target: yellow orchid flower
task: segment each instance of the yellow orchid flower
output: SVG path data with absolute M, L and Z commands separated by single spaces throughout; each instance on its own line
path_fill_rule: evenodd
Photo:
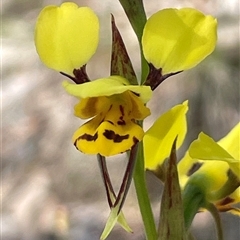
M 63 84 L 66 91 L 73 96 L 80 98 L 80 102 L 75 107 L 75 115 L 83 119 L 87 119 L 92 118 L 88 122 L 81 126 L 73 135 L 73 141 L 77 149 L 85 153 L 92 154 L 100 154 L 103 156 L 109 156 L 125 152 L 130 149 L 133 145 L 142 140 L 144 133 L 143 129 L 137 124 L 136 120 L 142 120 L 150 114 L 150 110 L 144 105 L 151 97 L 152 92 L 150 87 L 145 86 L 129 85 L 127 80 L 119 76 L 112 76 L 108 78 L 105 78 L 82 84 L 71 84 L 66 81 Z
M 239 143 L 240 131 L 240 122 L 223 138 L 217 142 L 205 134 L 200 132 L 198 139 L 191 144 L 188 151 L 183 159 L 179 162 L 178 166 L 180 182 L 182 189 L 189 185 L 193 185 L 197 187 L 204 196 L 205 200 L 214 203 L 220 211 L 229 211 L 240 216 L 240 210 L 231 206 L 234 204 L 240 202 L 240 186 L 239 188 L 240 180 L 240 147 Z
M 36 25 L 35 32 L 35 43 L 37 51 L 42 62 L 48 67 L 60 72 L 62 72 L 73 76 L 73 70 L 78 69 L 88 62 L 96 50 L 99 40 L 99 22 L 95 13 L 89 7 L 78 7 L 75 3 L 69 2 L 65 2 L 59 7 L 51 5 L 44 8 L 39 15 Z
M 172 144 L 176 137 L 178 137 L 177 144 L 177 150 L 181 146 L 184 140 L 187 130 L 186 113 L 188 110 L 188 102 L 186 101 L 182 104 L 177 105 L 159 117 L 153 125 L 145 134 L 143 141 L 144 146 L 145 168 L 151 170 L 156 170 L 170 154 L 172 146 Z
M 146 60 L 150 63 L 157 69 L 161 69 L 162 75 L 173 73 L 189 69 L 195 66 L 211 53 L 215 48 L 217 37 L 216 29 L 217 23 L 216 19 L 211 16 L 206 16 L 202 13 L 194 9 L 188 8 L 176 9 L 170 8 L 161 10 L 154 14 L 148 19 L 143 31 L 142 41 L 143 51 Z
M 79 103 L 75 107 L 75 115 L 83 119 L 91 119 L 77 130 L 73 136 L 73 141 L 77 149 L 85 153 L 107 156 L 113 155 L 127 151 L 137 142 L 142 140 L 144 133 L 141 127 L 137 124 L 136 120 L 141 120 L 148 116 L 151 112 L 143 105 L 151 98 L 151 91 L 150 87 L 144 86 L 131 86 L 127 80 L 119 76 L 112 76 L 108 78 L 99 79 L 92 82 L 86 81 L 81 81 L 82 75 L 86 72 L 81 72 L 81 68 L 87 63 L 96 50 L 99 39 L 99 22 L 97 17 L 93 11 L 87 7 L 79 7 L 74 3 L 68 2 L 63 4 L 59 7 L 55 6 L 49 6 L 44 8 L 39 15 L 36 26 L 35 33 L 35 43 L 37 51 L 41 59 L 48 67 L 58 71 L 69 77 L 77 83 L 86 83 L 82 84 L 71 84 L 65 81 L 63 85 L 68 93 L 81 99 Z

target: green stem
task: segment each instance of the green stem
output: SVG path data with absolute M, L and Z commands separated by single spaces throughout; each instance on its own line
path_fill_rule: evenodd
M 141 213 L 145 229 L 146 236 L 148 240 L 156 240 L 157 238 L 157 233 L 155 225 L 154 219 L 150 202 L 147 189 L 146 182 L 144 165 L 143 146 L 142 142 L 140 142 L 139 145 L 136 164 L 134 174 L 134 182 L 138 200 L 139 206 Z
M 142 85 L 145 81 L 149 70 L 148 64 L 145 59 L 143 54 L 141 41 L 144 27 L 147 20 L 145 11 L 143 3 L 143 0 L 119 0 L 127 16 L 138 39 L 141 55 L 141 71 L 142 69 L 141 76 L 141 83 Z
M 205 203 L 204 196 L 198 186 L 197 186 L 193 184 L 187 184 L 183 192 L 182 198 L 183 200 L 184 217 L 186 230 L 190 230 L 189 229 L 195 216 L 201 207 L 203 207 L 204 203 Z
M 215 221 L 217 232 L 218 240 L 222 240 L 224 239 L 223 236 L 222 224 L 221 221 L 218 210 L 217 209 L 214 204 L 210 203 L 207 203 L 205 206 L 207 210 L 211 213 Z
M 144 163 L 143 146 L 143 142 L 140 142 L 138 148 L 136 163 L 133 177 L 140 209 L 145 229 L 146 236 L 148 240 L 157 240 L 157 233 L 153 215 L 149 198 L 146 184 Z M 140 46 L 141 54 L 141 84 L 145 82 L 148 72 L 148 65 L 145 59 L 143 54 L 141 42 L 143 30 L 146 22 L 146 15 L 145 10 L 143 4 L 143 0 L 119 0 L 130 22 L 137 37 Z
M 140 43 L 141 41 L 143 29 L 145 25 L 146 21 L 146 15 L 143 4 L 143 0 L 119 0 L 132 26 L 134 31 L 136 34 L 139 41 Z

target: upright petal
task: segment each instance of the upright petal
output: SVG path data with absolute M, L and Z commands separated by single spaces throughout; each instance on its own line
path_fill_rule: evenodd
M 87 7 L 78 7 L 75 3 L 67 2 L 58 7 L 56 6 L 48 6 L 43 9 L 39 15 L 35 30 L 35 43 L 37 51 L 43 63 L 50 68 L 72 75 L 74 69 L 78 69 L 89 61 L 89 60 L 95 52 L 99 41 L 99 22 L 97 17 L 91 9 Z
M 218 141 L 218 143 L 222 148 L 227 149 L 228 153 L 236 159 L 239 159 L 240 161 L 240 121 L 225 137 Z
M 239 174 L 240 172 L 240 161 L 239 159 L 235 159 L 228 151 L 228 150 L 223 148 L 209 136 L 203 133 L 200 133 L 198 139 L 192 142 L 192 143 L 189 148 L 189 153 L 191 157 L 197 159 L 201 160 L 222 161 L 228 163 L 230 168 L 234 172 L 236 176 L 240 178 Z M 237 141 L 231 143 L 236 146 L 231 148 L 239 148 L 239 146 L 236 138 L 235 140 Z
M 206 16 L 197 10 L 189 8 L 184 8 L 180 9 L 164 9 L 152 15 L 148 20 L 144 28 L 142 42 L 144 55 L 147 61 L 153 64 L 156 69 L 162 69 L 163 75 L 189 69 L 195 66 L 200 62 L 214 50 L 216 44 L 217 36 L 216 30 L 217 22 L 212 16 Z
M 182 104 L 176 106 L 171 109 L 160 117 L 146 133 L 143 139 L 144 145 L 145 167 L 150 170 L 154 170 L 170 155 L 172 144 L 176 137 L 178 137 L 177 142 L 177 149 L 181 146 L 185 137 L 187 130 L 186 113 L 188 109 L 187 101 Z

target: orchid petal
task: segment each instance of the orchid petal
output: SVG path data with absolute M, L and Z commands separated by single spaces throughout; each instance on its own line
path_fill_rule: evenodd
M 99 22 L 97 17 L 91 9 L 87 7 L 78 7 L 75 3 L 67 2 L 58 7 L 52 5 L 44 8 L 41 12 L 38 18 L 35 30 L 35 45 L 40 58 L 45 65 L 57 71 L 60 71 L 73 76 L 73 70 L 78 69 L 89 61 L 92 56 L 95 52 L 99 41 Z
M 159 117 L 150 129 L 146 132 L 143 140 L 144 144 L 145 168 L 152 170 L 156 169 L 160 165 L 161 165 L 164 160 L 170 155 L 172 144 L 176 137 L 178 137 L 177 145 L 176 148 L 178 149 L 182 144 L 184 140 L 187 130 L 186 113 L 188 109 L 188 103 L 186 100 L 183 104 L 177 105 Z
M 181 9 L 163 9 L 152 15 L 148 20 L 144 28 L 142 40 L 143 52 L 146 59 L 149 63 L 153 64 L 156 69 L 162 69 L 163 76 L 165 74 L 172 73 L 189 69 L 195 66 L 199 63 L 213 51 L 216 45 L 217 35 L 216 31 L 217 23 L 216 19 L 211 16 L 206 16 L 202 13 L 194 9 L 188 8 L 183 8 Z
M 129 85 L 129 81 L 124 78 L 119 76 L 110 76 L 112 77 L 99 79 L 89 82 L 82 84 L 72 84 L 66 81 L 63 82 L 63 86 L 65 89 L 69 94 L 79 98 L 97 97 L 102 96 L 110 96 L 115 94 L 119 94 L 129 90 L 139 95 L 140 99 L 145 103 L 150 100 L 151 96 L 152 96 L 152 92 L 149 86 L 145 86 Z

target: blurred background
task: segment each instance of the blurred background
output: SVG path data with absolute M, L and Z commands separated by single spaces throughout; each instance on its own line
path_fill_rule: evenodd
M 73 109 L 76 99 L 67 95 L 61 87 L 62 75 L 47 68 L 41 63 L 36 53 L 33 38 L 34 28 L 37 16 L 43 7 L 50 4 L 58 5 L 65 1 L 51 0 L 25 1 L 1 0 L 2 12 L 2 102 L 1 133 L 2 137 L 1 162 L 1 196 L 2 200 L 1 215 L 1 237 L 5 240 L 58 240 L 62 239 L 77 240 L 93 240 L 98 239 L 105 225 L 109 212 L 105 191 L 95 156 L 89 157 L 77 151 L 71 142 L 71 136 L 82 122 L 73 115 Z M 148 16 L 162 8 L 171 7 L 194 7 L 205 13 L 218 18 L 218 43 L 215 52 L 195 68 L 170 78 L 155 91 L 153 99 L 148 103 L 153 115 L 146 120 L 146 130 L 157 117 L 171 107 L 188 99 L 190 107 L 188 115 L 188 135 L 184 145 L 179 152 L 180 159 L 192 140 L 196 138 L 199 132 L 203 131 L 219 141 L 239 120 L 239 2 L 235 0 L 224 1 L 196 0 L 191 1 L 183 0 L 150 0 L 144 2 Z M 89 6 L 98 14 L 101 24 L 101 38 L 97 52 L 87 66 L 89 76 L 94 79 L 109 75 L 111 42 L 110 21 L 110 12 L 115 16 L 116 23 L 120 30 L 136 71 L 139 76 L 140 66 L 139 51 L 137 40 L 123 11 L 117 0 L 79 0 L 75 2 L 81 6 Z M 144 240 L 143 227 L 133 184 L 132 185 L 123 209 L 127 220 L 135 234 L 125 233 L 119 226 L 115 227 L 108 239 L 117 240 L 125 239 Z M 200 213 L 195 219 L 192 230 L 198 240 L 214 240 L 214 222 L 208 213 Z M 124 155 L 109 158 L 108 163 L 116 191 L 121 182 L 126 163 Z M 162 186 L 156 177 L 147 172 L 147 180 L 152 204 L 157 220 Z M 223 212 L 222 216 L 226 240 L 236 240 L 239 236 L 239 218 Z

